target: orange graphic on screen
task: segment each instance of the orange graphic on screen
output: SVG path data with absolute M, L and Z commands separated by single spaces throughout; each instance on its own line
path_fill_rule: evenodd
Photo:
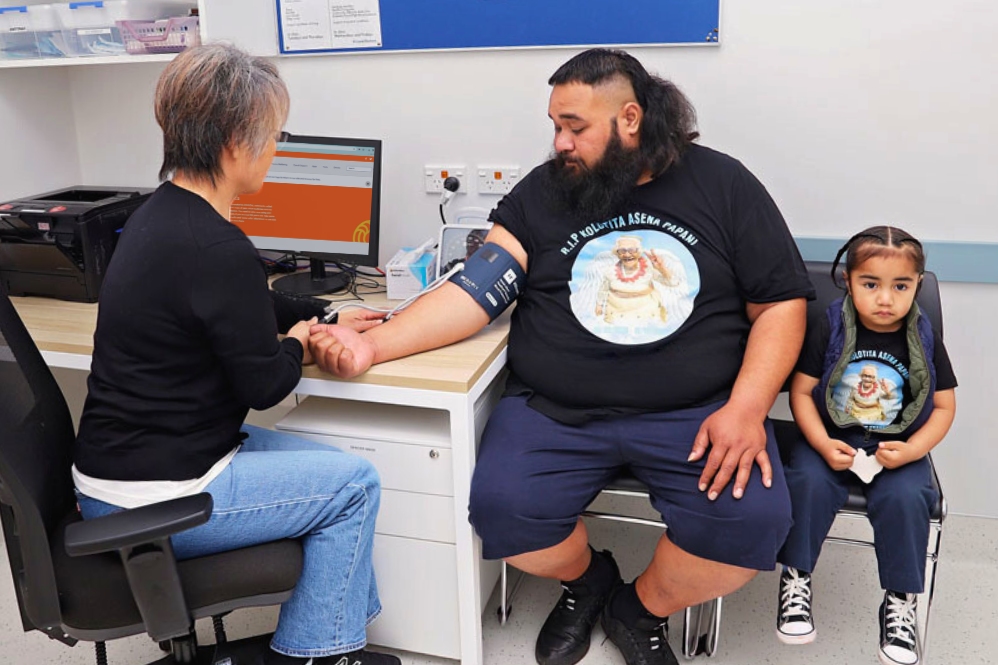
M 363 232 L 365 243 L 369 237 L 373 191 L 371 188 L 318 185 L 305 185 L 298 183 L 265 182 L 259 193 L 237 197 L 231 207 L 230 218 L 247 236 L 302 239 L 311 240 L 358 242 L 358 232 Z M 337 155 L 335 161 L 372 161 L 374 159 Z M 308 159 L 324 159 L 321 155 L 307 154 Z M 278 156 L 302 156 L 295 153 L 279 153 Z
M 369 243 L 370 237 L 370 220 L 365 220 L 354 229 L 353 238 L 353 242 Z

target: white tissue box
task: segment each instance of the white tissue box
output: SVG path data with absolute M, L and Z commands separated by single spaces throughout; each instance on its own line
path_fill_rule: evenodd
M 401 248 L 386 265 L 387 296 L 389 300 L 404 300 L 421 292 L 434 280 L 436 273 L 436 264 L 437 258 L 435 249 L 427 250 L 418 255 L 413 254 L 412 248 Z

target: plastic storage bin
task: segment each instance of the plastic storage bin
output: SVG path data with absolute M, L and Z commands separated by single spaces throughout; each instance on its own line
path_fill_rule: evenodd
M 199 19 L 196 17 L 175 18 L 153 21 L 122 21 L 117 24 L 124 39 L 127 52 L 135 55 L 179 52 L 190 46 L 200 45 Z
M 60 57 L 65 55 L 66 49 L 61 29 L 51 4 L 24 6 L 8 6 L 0 7 L 0 58 L 13 59 L 48 57 Z
M 120 22 L 143 20 L 154 20 L 171 17 L 184 17 L 197 5 L 187 0 L 89 0 L 53 5 L 58 17 L 67 54 L 73 56 L 98 56 L 123 55 L 127 52 L 126 43 L 119 27 Z

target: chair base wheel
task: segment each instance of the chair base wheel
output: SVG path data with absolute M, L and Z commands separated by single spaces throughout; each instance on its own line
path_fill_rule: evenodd
M 504 624 L 508 621 L 513 609 L 511 605 L 507 605 L 506 610 L 504 615 L 502 606 L 497 607 L 496 612 L 497 617 L 499 620 L 500 624 Z
M 183 637 L 171 640 L 172 654 L 173 659 L 179 664 L 183 664 L 194 663 L 198 655 L 198 648 L 196 634 L 192 632 L 190 635 Z
M 228 662 L 234 664 L 253 663 L 257 656 L 268 649 L 272 634 L 267 634 L 224 643 L 218 646 L 214 644 L 195 646 L 192 654 L 193 658 L 189 661 L 190 665 L 222 665 Z M 179 661 L 171 654 L 148 665 L 178 665 Z

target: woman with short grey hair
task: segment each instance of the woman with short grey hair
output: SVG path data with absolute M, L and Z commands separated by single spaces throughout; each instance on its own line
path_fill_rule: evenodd
M 285 123 L 289 112 L 289 96 L 275 66 L 262 58 L 255 58 L 225 44 L 212 44 L 188 51 L 173 61 L 162 74 L 157 84 L 155 98 L 155 116 L 164 136 L 164 159 L 160 174 L 161 179 L 180 176 L 186 180 L 194 179 L 215 188 L 222 169 L 221 161 L 227 148 L 241 147 L 254 157 L 263 154 Z
M 246 235 L 228 220 L 234 198 L 260 190 L 288 115 L 289 95 L 273 64 L 222 44 L 185 50 L 164 69 L 156 89 L 155 114 L 164 136 L 163 183 L 126 224 L 102 285 L 91 373 L 74 456 L 73 474 L 82 515 L 89 518 L 204 491 L 213 495 L 214 509 L 207 523 L 171 538 L 178 559 L 195 557 L 286 538 L 300 538 L 304 551 L 303 569 L 291 599 L 283 605 L 271 646 L 257 661 L 266 665 L 323 664 L 399 665 L 397 657 L 365 651 L 367 626 L 381 611 L 370 555 L 381 486 L 376 472 L 367 460 L 283 433 L 243 425 L 249 409 L 268 409 L 287 397 L 300 380 L 302 363 L 311 361 L 308 351 L 309 321 L 288 322 L 283 340 L 262 263 Z M 339 322 L 359 330 L 378 323 L 369 314 L 358 314 Z

